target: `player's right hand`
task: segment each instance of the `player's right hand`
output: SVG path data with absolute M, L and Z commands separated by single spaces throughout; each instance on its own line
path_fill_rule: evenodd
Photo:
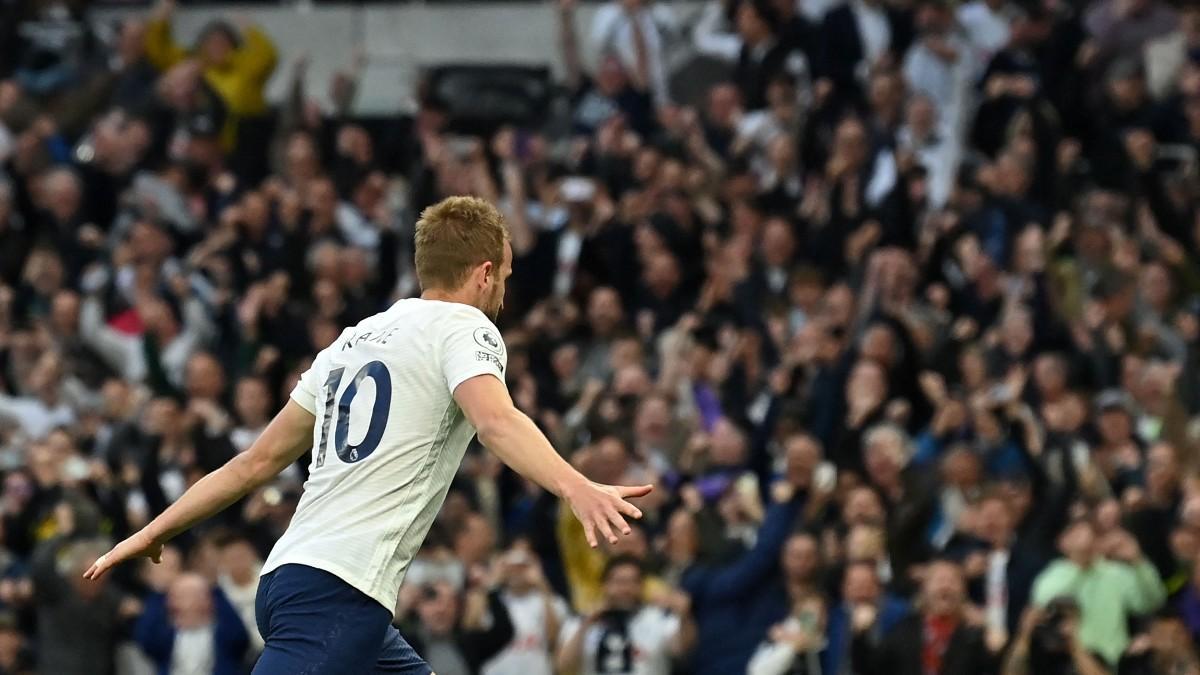
M 626 500 L 647 495 L 652 491 L 653 485 L 631 486 L 613 486 L 586 481 L 565 492 L 563 496 L 582 525 L 588 544 L 594 549 L 598 544 L 598 533 L 614 545 L 618 541 L 616 532 L 626 535 L 630 534 L 631 530 L 624 516 L 641 519 L 642 512 Z
M 118 564 L 127 560 L 144 557 L 149 557 L 155 564 L 160 563 L 162 558 L 163 544 L 157 541 L 141 530 L 120 543 L 107 553 L 99 557 L 91 567 L 84 573 L 83 577 L 92 580 L 98 579 L 110 569 Z

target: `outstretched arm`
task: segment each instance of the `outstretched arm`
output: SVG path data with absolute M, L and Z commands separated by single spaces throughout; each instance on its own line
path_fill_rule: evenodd
M 780 553 L 789 535 L 795 528 L 802 501 L 794 496 L 785 501 L 773 504 L 768 510 L 753 548 L 734 562 L 715 571 L 710 575 L 702 575 L 692 579 L 703 578 L 704 582 L 692 581 L 684 586 L 694 597 L 702 594 L 708 601 L 733 602 L 755 587 L 761 585 L 770 573 L 777 568 Z
M 625 500 L 646 495 L 653 489 L 650 485 L 633 487 L 601 485 L 590 481 L 563 459 L 529 417 L 516 408 L 504 384 L 495 376 L 486 374 L 468 378 L 454 389 L 453 396 L 477 432 L 480 441 L 513 470 L 567 501 L 582 524 L 589 546 L 597 546 L 597 532 L 613 543 L 617 542 L 616 530 L 628 535 L 631 531 L 623 516 L 641 518 L 641 511 Z
M 176 4 L 175 0 L 160 0 L 156 4 L 146 25 L 145 50 L 147 60 L 158 70 L 165 71 L 187 57 L 187 50 L 177 43 L 172 36 L 172 21 Z
M 164 544 L 193 525 L 216 514 L 256 488 L 266 483 L 303 454 L 311 446 L 315 417 L 294 400 L 290 400 L 263 433 L 246 452 L 239 454 L 216 471 L 204 477 L 189 489 L 172 505 L 142 529 L 99 558 L 85 574 L 85 578 L 96 579 L 118 563 L 134 558 L 149 557 L 159 563 Z

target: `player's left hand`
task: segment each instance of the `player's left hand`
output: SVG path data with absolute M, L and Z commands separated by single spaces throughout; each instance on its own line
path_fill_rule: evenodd
M 120 543 L 107 553 L 99 557 L 95 562 L 84 574 L 84 578 L 92 580 L 98 579 L 110 569 L 118 564 L 127 560 L 144 557 L 148 557 L 156 564 L 160 562 L 162 558 L 163 544 L 154 540 L 142 530 L 132 535 Z
M 643 512 L 625 500 L 647 495 L 653 490 L 653 485 L 631 486 L 613 486 L 588 481 L 580 483 L 574 488 L 564 492 L 563 496 L 582 525 L 589 545 L 594 549 L 598 544 L 598 533 L 612 544 L 618 543 L 617 532 L 627 536 L 632 530 L 625 519 L 625 515 L 639 520 Z

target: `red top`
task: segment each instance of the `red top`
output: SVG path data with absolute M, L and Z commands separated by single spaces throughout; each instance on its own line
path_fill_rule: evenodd
M 922 665 L 925 675 L 940 675 L 942 668 L 942 661 L 949 644 L 950 640 L 958 625 L 957 617 L 947 616 L 932 616 L 926 618 L 924 622 L 922 658 Z

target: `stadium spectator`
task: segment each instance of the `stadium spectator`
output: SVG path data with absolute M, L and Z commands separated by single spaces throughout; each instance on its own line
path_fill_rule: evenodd
M 0 619 L 0 668 L 4 672 L 16 675 L 23 675 L 34 673 L 32 653 L 29 647 L 27 638 L 17 625 L 14 616 L 6 616 Z
M 674 37 L 675 19 L 670 9 L 666 4 L 645 2 L 641 0 L 615 0 L 600 7 L 593 18 L 590 40 L 593 53 L 616 56 L 628 77 L 638 89 L 651 92 L 659 104 L 666 103 L 669 99 L 665 60 L 669 43 Z
M 1063 556 L 1046 567 L 1034 583 L 1032 600 L 1037 606 L 1044 606 L 1059 597 L 1073 598 L 1079 609 L 1079 638 L 1084 647 L 1099 654 L 1110 666 L 1115 665 L 1130 642 L 1128 623 L 1131 617 L 1152 612 L 1162 604 L 1165 594 L 1158 572 L 1144 557 L 1136 540 L 1128 532 L 1115 531 L 1103 542 L 1098 540 L 1095 526 L 1088 521 L 1080 520 L 1070 525 L 1061 535 L 1060 546 Z
M 958 22 L 961 26 L 972 52 L 969 57 L 977 68 L 986 65 L 997 52 L 1007 46 L 1011 35 L 1013 19 L 1020 10 L 1016 4 L 998 0 L 972 0 L 961 5 L 957 11 Z
M 415 600 L 414 617 L 404 617 L 414 629 L 405 631 L 406 638 L 436 672 L 464 674 L 477 672 L 485 662 L 499 654 L 514 637 L 514 626 L 498 589 L 494 589 L 477 574 L 465 592 L 461 592 L 445 581 L 423 586 L 419 590 L 420 597 Z
M 962 571 L 954 562 L 937 561 L 927 565 L 917 603 L 917 611 L 899 622 L 881 643 L 873 643 L 866 638 L 870 624 L 864 619 L 856 633 L 853 649 L 853 666 L 859 673 L 937 673 L 941 675 L 996 672 L 999 652 L 1004 647 L 1004 640 L 994 641 L 991 637 L 985 638 L 982 630 L 970 624 L 964 613 L 967 599 Z
M 530 675 L 552 675 L 554 654 L 561 627 L 569 615 L 569 610 L 564 600 L 553 592 L 532 553 L 522 542 L 508 549 L 501 560 L 504 591 L 501 595 L 513 624 L 514 635 L 508 646 L 480 669 L 486 675 L 502 675 L 506 673 L 526 673 Z
M 894 67 L 898 62 L 895 56 L 907 50 L 906 40 L 911 40 L 911 17 L 892 7 L 873 0 L 833 6 L 825 15 L 821 29 L 823 49 L 816 72 L 825 82 L 817 82 L 817 96 L 828 95 L 831 91 L 846 99 L 861 99 L 866 76 L 878 67 Z
M 30 569 L 33 591 L 31 600 L 36 608 L 39 640 L 37 647 L 37 671 L 70 674 L 96 673 L 106 675 L 115 672 L 115 648 L 126 623 L 142 611 L 141 603 L 104 581 L 84 581 L 81 576 L 93 559 L 107 550 L 107 542 L 85 539 L 70 541 L 61 535 L 45 541 L 34 551 Z M 63 531 L 74 530 L 69 507 L 57 507 L 55 517 Z
M 825 617 L 823 601 L 820 594 L 810 594 L 795 602 L 792 611 L 784 622 L 772 627 L 767 641 L 761 645 L 748 664 L 747 673 L 751 675 L 779 675 L 785 673 L 821 673 L 820 654 L 824 646 L 822 639 Z
M 262 566 L 262 562 L 250 541 L 244 537 L 231 536 L 218 543 L 220 558 L 218 564 L 218 586 L 226 601 L 234 608 L 241 619 L 249 639 L 249 651 L 251 655 L 256 655 L 263 649 L 263 640 L 259 632 L 255 616 L 255 600 L 258 584 L 258 574 Z
M 1108 671 L 1101 660 L 1089 652 L 1082 644 L 1079 634 L 1079 608 L 1070 598 L 1060 598 L 1044 611 L 1037 608 L 1030 608 L 1021 619 L 1020 629 L 1013 642 L 1002 671 L 1003 675 L 1021 675 L 1025 673 L 1071 673 L 1075 675 L 1102 675 Z
M 198 574 L 182 573 L 171 582 L 165 594 L 160 593 L 149 596 L 142 614 L 135 628 L 135 637 L 139 645 L 155 662 L 159 673 L 163 675 L 180 672 L 209 673 L 216 675 L 231 675 L 241 671 L 249 638 L 241 618 L 220 589 Z
M 1144 673 L 1171 672 L 1190 673 L 1200 672 L 1200 665 L 1186 632 L 1186 628 L 1178 618 L 1170 614 L 1156 615 L 1145 632 L 1137 637 L 1118 667 L 1118 672 L 1124 675 L 1140 675 Z
M 607 563 L 604 574 L 604 594 L 602 607 L 582 618 L 573 618 L 563 626 L 557 658 L 560 670 L 591 675 L 602 673 L 624 674 L 643 673 L 662 675 L 670 673 L 672 660 L 682 658 L 688 651 L 696 638 L 695 626 L 690 611 L 690 599 L 681 592 L 668 599 L 667 607 L 646 606 L 641 599 L 643 577 L 642 564 L 636 558 L 616 556 Z
M 821 655 L 821 672 L 842 673 L 851 666 L 853 640 L 864 639 L 877 645 L 911 610 L 909 603 L 885 591 L 879 577 L 877 567 L 873 562 L 862 560 L 849 562 L 843 572 L 840 604 L 829 611 L 826 623 L 826 643 Z
M 229 117 L 224 127 L 217 130 L 225 148 L 230 150 L 237 141 L 237 123 L 239 119 L 263 115 L 268 110 L 263 91 L 277 60 L 275 47 L 267 35 L 258 27 L 248 24 L 239 29 L 224 21 L 215 21 L 204 28 L 192 49 L 188 50 L 176 43 L 171 36 L 171 22 L 175 7 L 175 0 L 162 0 L 156 7 L 145 31 L 145 50 L 149 62 L 163 72 L 178 64 L 193 60 L 207 83 L 221 99 Z
M 728 564 L 714 564 L 698 561 L 684 570 L 680 583 L 691 597 L 696 618 L 698 640 L 695 653 L 691 659 L 693 672 L 702 673 L 728 672 L 745 668 L 760 638 L 770 626 L 788 616 L 789 604 L 779 565 L 780 555 L 790 530 L 794 527 L 804 499 L 794 486 L 782 484 L 774 491 L 777 502 L 769 507 L 753 547 Z
M 784 31 L 793 30 L 780 14 L 779 5 L 769 2 L 747 2 L 737 4 L 734 19 L 736 35 L 709 35 L 715 28 L 707 25 L 697 25 L 695 39 L 698 47 L 702 52 L 727 60 L 734 65 L 734 80 L 739 86 L 742 104 L 750 111 L 759 110 L 767 106 L 767 90 L 772 81 L 785 74 L 795 79 L 808 76 L 805 55 L 800 51 L 807 36 L 789 38 Z

